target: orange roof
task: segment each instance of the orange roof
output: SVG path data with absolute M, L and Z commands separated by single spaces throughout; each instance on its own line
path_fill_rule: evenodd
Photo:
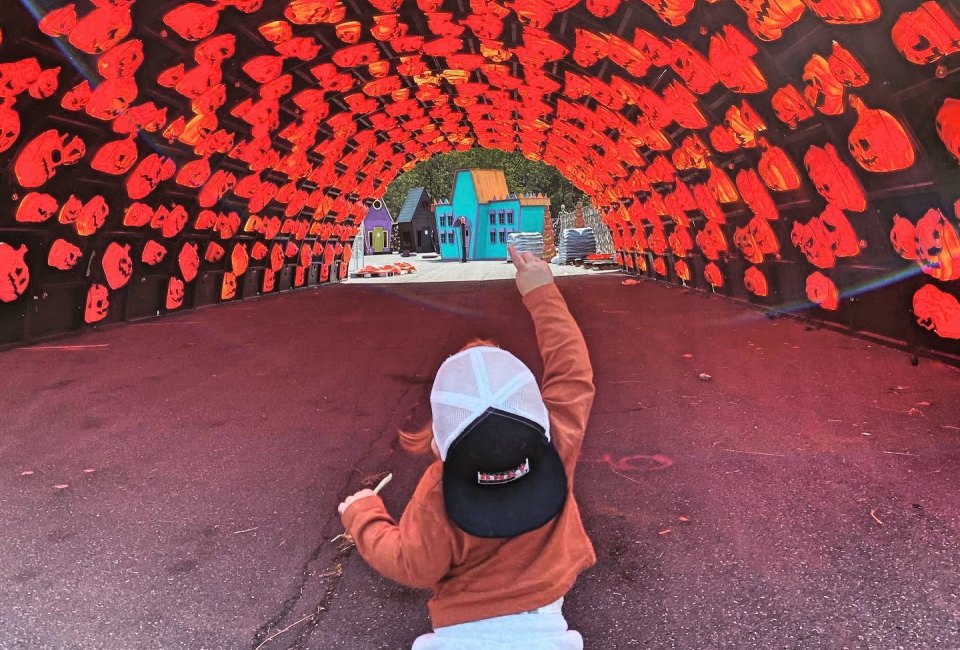
M 479 203 L 488 203 L 492 201 L 503 200 L 507 198 L 509 193 L 505 176 L 503 170 L 483 169 L 472 169 L 469 170 L 472 177 Z

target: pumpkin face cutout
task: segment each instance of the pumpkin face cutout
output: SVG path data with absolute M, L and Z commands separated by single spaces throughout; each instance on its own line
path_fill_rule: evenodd
M 59 270 L 66 271 L 72 269 L 81 258 L 83 254 L 80 248 L 64 239 L 57 239 L 51 246 L 48 256 L 47 262 L 48 266 Z
M 786 85 L 775 92 L 771 100 L 772 106 L 778 118 L 791 129 L 795 129 L 801 121 L 805 121 L 813 116 L 813 111 L 804 96 L 793 85 Z
M 248 268 L 249 260 L 249 256 L 246 247 L 242 244 L 238 243 L 234 245 L 231 254 L 231 265 L 232 271 L 235 276 L 242 276 Z
M 136 144 L 133 138 L 126 138 L 106 143 L 95 154 L 90 164 L 92 169 L 111 175 L 121 175 L 127 173 L 137 161 L 138 155 Z
M 89 324 L 103 320 L 107 315 L 109 307 L 108 287 L 94 283 L 88 289 L 84 315 L 84 321 Z
M 165 306 L 166 310 L 174 310 L 179 308 L 183 305 L 185 294 L 185 286 L 183 281 L 176 277 L 170 277 L 168 284 L 166 295 Z
M 178 265 L 185 282 L 192 282 L 196 277 L 198 271 L 200 260 L 198 252 L 198 247 L 196 243 L 190 242 L 184 245 L 181 250 L 178 257 Z
M 722 272 L 717 264 L 710 262 L 704 267 L 704 279 L 715 289 L 724 287 L 724 280 Z
M 717 222 L 711 221 L 707 221 L 703 229 L 696 235 L 696 243 L 706 258 L 714 261 L 719 260 L 721 253 L 726 253 L 728 250 L 728 244 L 724 234 Z
M 109 214 L 109 207 L 105 200 L 102 196 L 97 195 L 84 204 L 74 224 L 77 234 L 81 236 L 88 236 L 97 232 L 104 224 Z
M 800 185 L 800 177 L 798 171 L 789 157 L 782 148 L 769 145 L 764 139 L 760 139 L 758 143 L 759 147 L 763 152 L 760 158 L 757 168 L 760 176 L 766 186 L 775 191 L 785 191 L 798 189 Z
M 735 0 L 737 5 L 746 13 L 748 26 L 751 32 L 763 41 L 771 41 L 779 39 L 782 35 L 783 30 L 795 23 L 800 19 L 805 9 L 804 3 L 800 0 Z
M 220 293 L 221 300 L 231 300 L 236 296 L 237 288 L 237 276 L 228 271 L 224 273 L 221 288 L 221 295 Z
M 709 49 L 709 61 L 724 85 L 734 92 L 744 94 L 758 93 L 766 90 L 767 84 L 763 75 L 751 58 L 758 53 L 756 46 L 732 25 L 724 25 L 721 32 L 715 34 L 711 37 Z
M 954 225 L 947 221 L 946 217 L 937 209 L 929 209 L 916 224 L 915 231 L 916 256 L 923 272 L 939 280 L 960 280 L 960 237 Z
M 70 30 L 68 39 L 71 45 L 88 54 L 100 54 L 110 49 L 125 38 L 132 29 L 132 20 L 129 8 L 125 6 L 118 6 L 114 4 L 103 3 L 77 21 L 74 27 Z
M 807 258 L 810 263 L 820 268 L 833 268 L 836 263 L 836 255 L 829 237 L 821 222 L 817 217 L 805 224 L 795 221 L 791 232 L 791 241 Z
M 775 203 L 755 170 L 749 169 L 740 171 L 737 176 L 736 182 L 740 195 L 753 213 L 765 219 L 774 220 L 779 219 L 779 214 Z
M 58 167 L 77 163 L 85 154 L 86 150 L 83 140 L 78 137 L 60 133 L 54 128 L 42 133 L 29 142 L 17 158 L 14 167 L 14 172 L 20 185 L 28 188 L 39 187 L 53 177 Z
M 896 253 L 901 257 L 908 260 L 917 260 L 917 254 L 915 242 L 916 230 L 912 222 L 896 214 L 893 218 L 893 226 L 891 230 L 890 237 L 891 242 Z
M 107 284 L 111 289 L 116 290 L 126 285 L 132 276 L 133 266 L 130 256 L 130 245 L 111 242 L 103 253 L 101 264 Z
M 957 298 L 938 289 L 932 285 L 925 285 L 914 294 L 913 301 L 913 310 L 919 325 L 945 338 L 960 339 L 960 302 Z
M 881 9 L 877 0 L 805 0 L 805 4 L 824 21 L 831 24 L 845 25 L 850 24 L 861 24 L 873 21 L 880 17 Z
M 807 278 L 805 287 L 807 298 L 813 303 L 818 305 L 822 308 L 828 310 L 837 310 L 839 307 L 839 293 L 835 285 L 831 279 L 819 272 L 814 272 Z
M 140 161 L 128 177 L 126 181 L 126 187 L 129 198 L 136 200 L 142 199 L 149 195 L 161 182 L 172 177 L 176 171 L 176 164 L 170 159 L 153 153 Z
M 818 191 L 827 201 L 836 205 L 842 209 L 857 212 L 863 212 L 866 208 L 866 197 L 863 189 L 858 180 L 849 168 L 840 159 L 835 148 L 832 144 L 827 144 L 822 148 L 811 145 L 804 158 L 804 165 L 808 175 Z
M 764 256 L 748 227 L 740 227 L 735 230 L 734 235 L 734 243 L 740 250 L 745 260 L 755 264 L 763 263 Z
M 889 172 L 908 168 L 913 165 L 915 153 L 912 143 L 898 120 L 886 111 L 868 108 L 856 95 L 850 95 L 850 101 L 857 113 L 858 119 L 848 138 L 848 147 L 851 154 L 861 167 L 871 172 Z
M 160 263 L 166 257 L 167 249 L 159 243 L 153 240 L 148 240 L 144 246 L 144 248 L 141 254 L 141 262 L 150 266 L 154 266 Z
M 756 266 L 751 266 L 746 271 L 744 277 L 744 285 L 747 290 L 757 296 L 762 297 L 766 297 L 769 292 L 767 281 L 762 272 Z
M 939 137 L 951 154 L 960 161 L 960 99 L 947 98 L 939 110 L 936 119 L 936 126 Z
M 15 216 L 16 221 L 22 223 L 41 223 L 52 217 L 57 211 L 58 205 L 56 200 L 52 195 L 36 192 L 31 192 L 25 195 L 18 206 Z
M 20 135 L 21 125 L 19 114 L 12 107 L 12 101 L 5 103 L 0 103 L 0 153 L 10 148 Z
M 28 250 L 26 245 L 21 245 L 17 248 L 0 241 L 0 302 L 12 302 L 24 294 L 29 283 L 30 275 L 25 257 Z
M 922 65 L 931 63 L 960 50 L 960 29 L 937 2 L 930 0 L 923 3 L 914 11 L 906 11 L 901 13 L 893 27 L 891 34 L 895 46 L 906 59 L 912 63 Z

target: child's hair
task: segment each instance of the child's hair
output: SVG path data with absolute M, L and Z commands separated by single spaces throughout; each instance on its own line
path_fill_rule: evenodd
M 413 454 L 421 454 L 430 451 L 433 437 L 432 419 L 420 428 L 412 430 L 402 429 L 399 432 L 399 439 L 400 447 L 406 451 Z M 458 352 L 460 352 L 475 347 L 497 347 L 495 343 L 489 340 L 483 339 L 473 339 L 463 346 Z

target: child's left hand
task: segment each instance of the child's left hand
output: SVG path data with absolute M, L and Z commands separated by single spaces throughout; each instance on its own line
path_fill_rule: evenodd
M 373 490 L 369 489 L 362 489 L 354 494 L 346 497 L 338 506 L 338 513 L 342 516 L 347 509 L 356 501 L 366 497 L 377 496 Z

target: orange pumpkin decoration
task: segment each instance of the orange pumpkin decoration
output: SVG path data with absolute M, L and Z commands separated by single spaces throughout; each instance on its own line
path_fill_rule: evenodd
M 4 242 L 0 242 L 0 302 L 12 302 L 24 294 L 29 283 L 30 275 L 29 268 L 26 260 L 27 246 L 22 244 L 17 249 Z
M 192 282 L 196 277 L 198 270 L 200 261 L 197 243 L 189 242 L 182 247 L 178 257 L 178 265 L 185 282 Z
M 678 277 L 684 282 L 689 282 L 691 279 L 691 272 L 689 266 L 686 261 L 682 259 L 675 260 L 674 269 Z
M 810 147 L 804 157 L 804 163 L 807 173 L 817 190 L 828 202 L 833 203 L 842 209 L 857 212 L 863 212 L 866 208 L 866 196 L 860 183 L 851 170 L 840 159 L 835 147 L 828 143 L 822 148 L 814 145 Z
M 763 92 L 768 87 L 765 78 L 752 59 L 758 51 L 755 45 L 732 25 L 724 25 L 721 32 L 716 33 L 711 37 L 709 49 L 709 61 L 723 84 L 736 93 L 749 94 Z
M 913 164 L 915 155 L 912 143 L 899 121 L 886 111 L 868 108 L 858 96 L 850 95 L 850 101 L 857 113 L 858 119 L 848 138 L 848 147 L 851 154 L 861 167 L 871 172 L 889 172 L 909 168 Z
M 231 254 L 231 268 L 234 275 L 239 277 L 245 273 L 248 267 L 249 261 L 249 257 L 245 244 L 238 243 L 234 245 Z
M 10 148 L 20 135 L 21 125 L 19 114 L 13 108 L 13 100 L 6 102 L 0 101 L 0 153 Z
M 696 242 L 701 251 L 707 259 L 716 261 L 720 259 L 720 254 L 728 252 L 728 245 L 725 235 L 717 222 L 713 221 L 707 221 L 701 231 L 697 233 Z
M 735 0 L 737 5 L 746 13 L 748 26 L 752 33 L 762 40 L 771 41 L 779 39 L 782 35 L 782 31 L 796 22 L 800 19 L 805 9 L 803 0 Z
M 822 308 L 828 310 L 837 310 L 839 307 L 839 293 L 835 285 L 832 280 L 823 274 L 817 271 L 808 276 L 805 287 L 807 298 L 813 303 L 818 305 Z
M 916 236 L 916 230 L 913 223 L 896 213 L 893 218 L 893 226 L 891 230 L 890 237 L 891 242 L 896 253 L 906 260 L 917 260 L 917 253 L 915 240 Z
M 81 138 L 60 133 L 55 129 L 49 129 L 32 139 L 23 149 L 15 161 L 14 172 L 19 183 L 26 188 L 39 187 L 53 177 L 60 166 L 76 164 L 85 154 L 86 150 L 84 142 Z
M 960 50 L 960 29 L 937 2 L 930 0 L 924 2 L 914 11 L 903 11 L 892 28 L 891 35 L 895 46 L 908 61 L 920 65 L 932 63 Z
M 939 110 L 936 119 L 936 126 L 939 137 L 951 154 L 960 161 L 960 99 L 951 98 L 947 98 Z
M 101 264 L 107 284 L 111 289 L 116 290 L 126 285 L 132 276 L 133 266 L 130 256 L 130 245 L 111 242 L 105 250 L 101 259 Z
M 101 321 L 107 316 L 110 302 L 107 287 L 96 283 L 92 283 L 88 290 L 85 307 L 84 317 L 84 321 L 89 324 Z
M 144 248 L 141 254 L 141 261 L 150 266 L 158 265 L 166 256 L 167 250 L 164 246 L 153 240 L 148 240 L 144 246 Z
M 917 259 L 922 271 L 930 276 L 943 281 L 960 279 L 960 237 L 955 226 L 948 221 L 941 211 L 930 208 L 917 223 L 915 229 L 915 239 Z
M 925 285 L 914 294 L 913 301 L 913 310 L 919 325 L 934 332 L 939 336 L 946 338 L 960 339 L 960 302 L 954 296 L 942 291 L 931 285 Z
M 17 208 L 15 216 L 16 221 L 22 223 L 41 223 L 52 217 L 57 211 L 58 205 L 56 199 L 52 195 L 35 192 L 30 192 L 24 196 Z
M 233 273 L 228 271 L 224 273 L 221 288 L 221 295 L 220 293 L 221 300 L 231 300 L 236 296 L 237 288 L 237 276 Z
M 138 155 L 137 147 L 133 137 L 129 137 L 120 140 L 108 142 L 100 147 L 90 163 L 91 169 L 112 175 L 121 175 L 127 173 L 137 161 Z
M 667 276 L 667 270 L 665 260 L 661 257 L 655 257 L 653 264 L 653 268 L 656 273 L 661 276 Z
M 771 100 L 771 104 L 779 119 L 792 129 L 796 128 L 801 121 L 805 121 L 813 116 L 813 110 L 807 102 L 804 96 L 793 85 L 786 85 L 775 92 Z
M 753 265 L 746 270 L 744 277 L 744 284 L 746 289 L 751 293 L 760 297 L 766 297 L 769 292 L 767 281 L 761 270 Z
M 715 289 L 724 287 L 724 281 L 723 274 L 718 265 L 713 262 L 709 262 L 704 269 L 704 278 L 708 284 L 709 284 Z
M 827 23 L 843 25 L 852 24 L 862 24 L 876 20 L 881 14 L 881 9 L 877 0 L 804 0 L 807 7 Z
M 47 261 L 48 266 L 64 271 L 72 269 L 78 262 L 83 255 L 82 250 L 78 247 L 64 239 L 57 239 L 51 246 Z
M 762 138 L 758 140 L 758 145 L 762 152 L 757 168 L 760 176 L 766 186 L 775 191 L 785 191 L 798 189 L 800 185 L 800 178 L 799 173 L 792 161 L 783 149 L 769 144 L 766 140 Z
M 775 203 L 755 170 L 748 169 L 739 171 L 736 178 L 736 185 L 740 195 L 753 213 L 765 219 L 774 220 L 779 219 L 779 214 Z
M 183 304 L 185 296 L 185 286 L 183 280 L 172 276 L 168 281 L 168 285 L 166 294 L 165 307 L 168 310 L 174 310 L 180 308 Z

